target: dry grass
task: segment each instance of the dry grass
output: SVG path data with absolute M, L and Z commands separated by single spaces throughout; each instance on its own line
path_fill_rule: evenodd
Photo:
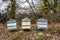
M 49 29 L 47 30 L 43 30 L 43 31 L 36 29 L 36 24 L 31 25 L 32 27 L 33 28 L 29 31 L 24 31 L 20 30 L 20 26 L 19 28 L 18 26 L 19 30 L 17 31 L 15 31 L 11 32 L 6 29 L 7 28 L 5 24 L 0 24 L 0 40 L 60 40 L 60 23 L 56 23 L 56 25 L 55 23 L 53 28 L 52 24 L 49 25 Z

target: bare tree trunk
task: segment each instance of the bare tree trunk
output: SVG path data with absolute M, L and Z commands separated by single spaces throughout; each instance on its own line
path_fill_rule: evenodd
M 26 1 L 30 6 L 30 7 L 35 14 L 35 12 L 33 8 L 29 2 L 29 0 L 26 0 Z
M 15 19 L 15 15 L 16 9 L 16 1 L 15 0 L 11 0 L 11 19 Z

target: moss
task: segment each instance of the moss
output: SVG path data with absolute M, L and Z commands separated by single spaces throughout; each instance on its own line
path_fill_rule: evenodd
M 35 39 L 38 40 L 45 40 L 42 38 L 37 38 L 39 39 Z
M 59 33 L 60 32 L 60 28 L 52 28 L 48 29 L 48 31 L 49 32 L 53 35 Z
M 12 3 L 11 14 L 11 18 L 14 19 L 15 19 L 15 14 L 17 6 L 16 5 L 16 1 L 14 0 L 10 1 L 12 2 L 11 5 Z

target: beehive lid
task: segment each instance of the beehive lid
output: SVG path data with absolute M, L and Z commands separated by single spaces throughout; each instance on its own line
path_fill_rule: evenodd
M 16 20 L 12 19 L 9 20 L 11 21 L 7 21 L 7 24 L 12 23 L 16 23 Z
M 39 22 L 47 22 L 49 20 L 42 18 L 40 19 L 36 20 Z
M 30 22 L 30 19 L 26 18 L 22 19 L 22 22 Z

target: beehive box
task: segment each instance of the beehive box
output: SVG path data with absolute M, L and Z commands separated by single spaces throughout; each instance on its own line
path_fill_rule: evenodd
M 11 19 L 10 21 L 7 21 L 7 30 L 17 30 L 17 24 L 16 20 Z
M 31 19 L 25 18 L 23 19 L 22 20 L 22 29 L 31 29 L 31 25 L 30 20 Z
M 40 18 L 42 19 L 38 19 L 37 22 L 37 28 L 40 29 L 47 29 L 48 27 L 48 20 L 46 19 Z

